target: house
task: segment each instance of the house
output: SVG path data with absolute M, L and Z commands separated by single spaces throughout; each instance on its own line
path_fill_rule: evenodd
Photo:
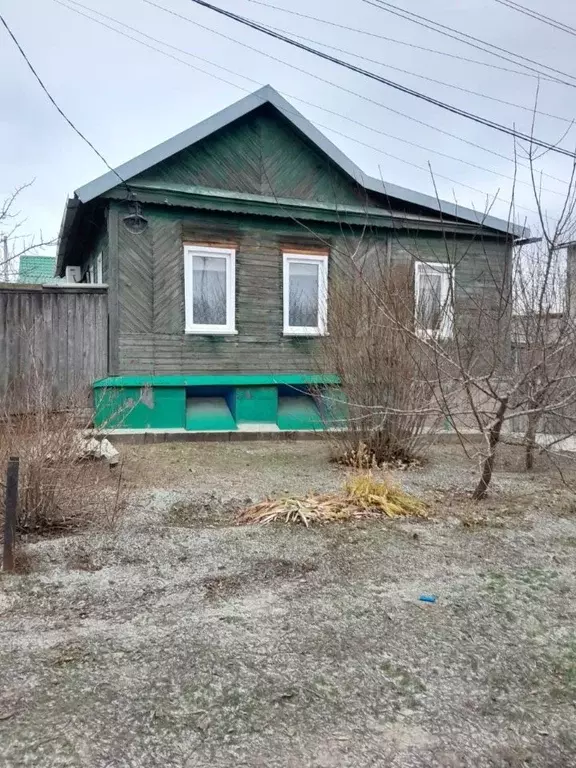
M 61 281 L 55 276 L 56 258 L 47 256 L 27 254 L 20 256 L 17 282 L 31 284 L 55 284 Z
M 138 429 L 213 430 L 285 430 L 318 428 L 325 420 L 324 405 L 309 395 L 313 386 L 337 386 L 337 377 L 316 375 L 311 351 L 330 325 L 329 284 L 354 252 L 385 259 L 391 264 L 411 264 L 414 241 L 421 256 L 413 266 L 419 318 L 429 317 L 433 332 L 446 335 L 471 296 L 487 291 L 484 274 L 504 273 L 510 263 L 512 243 L 523 231 L 498 219 L 367 176 L 274 89 L 267 86 L 77 190 L 66 206 L 60 236 L 57 273 L 62 276 L 68 266 L 78 266 L 85 279 L 109 284 L 109 377 L 94 384 L 97 422 Z M 456 296 L 456 305 L 448 315 L 436 311 L 446 295 L 450 272 L 444 261 L 446 239 L 460 252 L 457 270 L 466 290 Z

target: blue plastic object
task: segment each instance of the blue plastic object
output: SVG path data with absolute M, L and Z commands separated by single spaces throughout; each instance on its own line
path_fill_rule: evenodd
M 435 603 L 437 599 L 435 596 L 431 595 L 426 595 L 424 594 L 419 596 L 419 600 L 423 602 L 431 603 Z

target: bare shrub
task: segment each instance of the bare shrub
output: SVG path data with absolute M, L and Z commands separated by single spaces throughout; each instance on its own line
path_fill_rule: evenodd
M 339 430 L 326 430 L 336 460 L 360 468 L 368 468 L 385 464 L 410 463 L 422 455 L 424 448 L 422 438 L 431 397 L 431 389 L 422 376 L 417 342 L 401 330 L 413 315 L 412 273 L 410 268 L 381 269 L 377 259 L 338 277 L 330 287 L 329 335 L 322 338 L 318 365 L 323 373 L 335 373 L 340 377 L 343 403 L 333 409 L 340 413 Z M 382 312 L 382 301 L 386 302 L 387 312 Z
M 49 384 L 37 373 L 32 373 L 18 394 L 18 410 L 8 404 L 16 402 L 9 394 L 0 405 L 0 483 L 4 478 L 7 459 L 12 455 L 20 458 L 20 470 L 17 530 L 20 535 L 54 535 L 95 524 L 109 529 L 117 525 L 127 502 L 127 491 L 120 466 L 112 474 L 107 464 L 97 460 L 83 458 L 82 450 L 82 431 L 90 425 L 91 416 L 86 417 L 86 396 L 84 392 L 68 396 L 55 410 Z M 4 497 L 0 494 L 0 512 L 3 516 Z

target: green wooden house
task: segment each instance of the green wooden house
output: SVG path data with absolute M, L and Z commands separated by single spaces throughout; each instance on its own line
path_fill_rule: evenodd
M 321 428 L 330 418 L 329 397 L 317 397 L 318 387 L 338 387 L 337 377 L 316 374 L 312 351 L 320 336 L 330 331 L 329 283 L 352 253 L 382 253 L 390 265 L 410 262 L 415 239 L 421 256 L 413 267 L 416 296 L 425 296 L 427 286 L 442 294 L 450 277 L 443 260 L 446 237 L 463 250 L 458 265 L 460 280 L 470 288 L 455 301 L 455 315 L 473 293 L 488 290 L 481 275 L 507 269 L 514 239 L 523 233 L 508 223 L 365 175 L 361 170 L 269 85 L 77 190 L 64 211 L 56 273 L 63 276 L 67 266 L 77 266 L 86 279 L 109 284 L 109 377 L 94 383 L 97 423 L 133 429 L 212 431 L 270 431 Z M 438 332 L 449 333 L 453 317 L 444 318 Z

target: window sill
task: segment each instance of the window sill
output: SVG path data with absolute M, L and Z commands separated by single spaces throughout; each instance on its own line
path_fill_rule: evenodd
M 288 337 L 322 337 L 330 335 L 326 332 L 318 330 L 302 329 L 303 330 L 293 329 L 283 329 L 283 336 Z
M 214 336 L 231 336 L 238 335 L 238 330 L 230 330 L 222 329 L 224 330 L 204 329 L 185 329 L 185 335 L 191 335 Z
M 452 334 L 450 333 L 443 332 L 431 330 L 426 330 L 420 329 L 416 331 L 418 338 L 436 340 L 434 341 L 448 340 L 452 338 Z

